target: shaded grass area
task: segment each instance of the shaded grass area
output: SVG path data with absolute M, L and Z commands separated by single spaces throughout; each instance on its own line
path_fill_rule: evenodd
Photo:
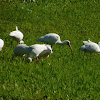
M 100 88 L 99 83 L 100 85 L 100 70 L 99 65 L 100 67 L 99 58 L 100 60 L 99 54 L 94 54 L 90 56 L 88 53 L 86 58 L 84 58 L 84 52 L 79 52 L 79 48 L 82 44 L 82 41 L 90 39 L 91 41 L 98 42 L 100 37 L 99 33 L 100 15 L 99 7 L 100 3 L 99 1 L 89 0 L 80 1 L 74 0 L 49 0 L 43 1 L 37 0 L 36 3 L 27 1 L 27 3 L 19 0 L 11 1 L 4 0 L 6 1 L 0 1 L 0 10 L 1 14 L 0 19 L 0 37 L 5 41 L 5 45 L 0 55 L 0 75 L 1 73 L 0 80 L 0 99 L 7 100 L 20 100 L 20 99 L 24 100 L 28 99 L 33 100 L 39 100 L 43 99 L 52 100 L 61 100 L 59 99 L 66 100 L 80 100 L 89 99 L 89 100 L 93 99 L 98 100 L 100 96 L 99 92 Z M 35 64 L 34 59 L 32 63 L 27 63 L 27 61 L 23 61 L 18 57 L 13 60 L 11 60 L 13 52 L 13 48 L 18 44 L 15 41 L 12 49 L 10 44 L 11 38 L 9 37 L 9 33 L 14 30 L 16 25 L 17 25 L 19 29 L 24 35 L 24 40 L 27 45 L 31 45 L 39 43 L 35 41 L 41 36 L 51 32 L 55 32 L 61 36 L 61 40 L 66 40 L 66 39 L 70 40 L 74 53 L 72 56 L 70 49 L 66 46 L 62 46 L 56 45 L 53 47 L 54 53 L 50 55 L 49 60 L 43 60 L 41 59 L 39 63 Z

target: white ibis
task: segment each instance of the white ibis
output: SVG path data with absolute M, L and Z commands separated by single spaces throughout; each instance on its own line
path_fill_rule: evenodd
M 23 59 L 26 53 L 26 51 L 29 46 L 28 46 L 25 44 L 18 44 L 14 49 L 14 52 L 12 58 L 13 61 L 14 57 L 19 56 Z
M 52 49 L 50 45 L 42 44 L 37 44 L 30 46 L 27 50 L 27 57 L 28 61 L 30 61 L 31 63 L 33 56 L 35 59 L 35 63 L 37 61 L 38 63 L 39 59 L 38 57 L 42 57 L 47 56 L 51 53 L 53 53 Z
M 12 46 L 13 40 L 14 40 L 18 42 L 19 44 L 24 42 L 22 41 L 24 36 L 22 32 L 19 31 L 17 25 L 16 27 L 16 31 L 12 31 L 9 35 L 12 39 L 11 44 Z
M 1 52 L 4 45 L 4 42 L 1 38 L 0 41 L 0 50 Z
M 50 33 L 48 34 L 47 34 L 39 38 L 37 41 L 45 42 L 51 45 L 56 44 L 63 45 L 67 44 L 70 48 L 73 53 L 73 51 L 69 40 L 66 40 L 62 42 L 59 35 L 55 33 Z
M 80 50 L 83 50 L 84 52 L 84 57 L 86 53 L 87 52 L 91 53 L 96 52 L 100 52 L 100 41 L 98 44 L 93 42 L 89 40 L 87 41 L 83 41 L 84 45 L 80 47 L 79 51 Z

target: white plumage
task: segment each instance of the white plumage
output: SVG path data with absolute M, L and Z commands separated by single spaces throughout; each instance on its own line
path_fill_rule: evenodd
M 12 39 L 11 44 L 12 45 L 13 40 L 17 41 L 19 43 L 23 43 L 23 41 L 22 41 L 24 36 L 22 32 L 19 31 L 17 25 L 16 27 L 16 31 L 12 31 L 9 35 Z
M 83 41 L 84 45 L 80 47 L 80 50 L 82 50 L 86 53 L 87 52 L 91 53 L 96 52 L 100 52 L 100 41 L 98 44 L 93 42 L 89 40 L 87 41 Z
M 27 55 L 28 61 L 30 61 L 31 63 L 33 56 L 35 59 L 35 63 L 37 61 L 38 62 L 39 61 L 38 57 L 42 57 L 47 56 L 51 53 L 53 53 L 52 49 L 50 45 L 42 44 L 37 44 L 30 46 L 27 50 Z
M 46 34 L 45 36 L 40 37 L 37 41 L 45 42 L 52 45 L 55 44 L 64 45 L 67 44 L 71 49 L 73 53 L 73 51 L 71 47 L 70 41 L 68 40 L 66 40 L 62 42 L 59 35 L 55 33 L 48 33 L 50 34 Z
M 4 42 L 1 38 L 0 41 L 0 50 L 1 52 L 4 45 Z
M 26 51 L 29 46 L 28 46 L 25 44 L 18 44 L 14 49 L 14 51 L 12 59 L 17 56 L 20 56 L 23 60 L 24 55 L 25 57 Z

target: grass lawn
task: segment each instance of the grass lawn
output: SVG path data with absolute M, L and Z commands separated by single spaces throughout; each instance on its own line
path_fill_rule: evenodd
M 0 0 L 0 36 L 5 42 L 4 46 L 0 54 L 0 100 L 99 100 L 100 98 L 100 53 L 95 53 L 90 56 L 88 53 L 84 59 L 84 52 L 79 51 L 79 48 L 83 45 L 83 41 L 85 41 L 89 39 L 97 43 L 100 41 L 100 1 L 96 0 L 58 0 L 36 0 L 36 2 L 31 2 L 28 0 L 25 2 L 22 0 Z M 11 39 L 9 35 L 10 32 L 15 30 L 16 25 L 19 29 L 24 35 L 24 39 L 25 44 L 30 45 L 28 46 L 38 43 L 43 43 L 35 41 L 42 36 L 48 33 L 56 33 L 60 35 L 62 40 L 70 40 L 71 44 L 74 54 L 72 55 L 70 48 L 67 46 L 54 45 L 53 50 L 55 51 L 50 56 L 48 60 L 40 59 L 39 63 L 36 64 L 34 58 L 32 63 L 28 63 L 27 61 L 22 61 L 21 58 L 17 57 L 12 60 L 13 49 L 18 44 L 15 42 L 13 43 L 13 47 L 11 47 Z

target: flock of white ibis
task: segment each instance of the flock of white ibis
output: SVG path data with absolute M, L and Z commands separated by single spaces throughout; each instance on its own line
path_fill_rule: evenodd
M 25 59 L 24 56 L 27 55 L 27 60 L 28 62 L 32 62 L 32 58 L 35 58 L 35 62 L 38 62 L 40 57 L 47 57 L 52 53 L 53 53 L 52 47 L 54 44 L 65 45 L 65 44 L 69 46 L 73 54 L 73 51 L 69 40 L 66 40 L 62 42 L 59 35 L 55 33 L 51 33 L 47 34 L 44 36 L 40 37 L 37 41 L 44 42 L 48 44 L 36 44 L 29 46 L 28 46 L 25 44 L 24 43 L 23 38 L 24 36 L 22 32 L 18 30 L 18 28 L 16 25 L 16 31 L 13 31 L 8 35 L 12 38 L 11 45 L 12 46 L 13 41 L 17 41 L 18 43 L 18 45 L 14 48 L 14 52 L 12 58 L 13 59 L 15 58 L 13 57 L 19 56 L 23 59 Z M 98 44 L 93 42 L 89 40 L 87 41 L 83 41 L 84 45 L 79 48 L 79 50 L 83 50 L 84 52 L 84 56 L 86 53 L 87 52 L 91 53 L 96 52 L 100 52 L 100 41 Z M 0 40 L 0 51 L 1 51 L 4 45 L 4 42 L 1 38 Z

